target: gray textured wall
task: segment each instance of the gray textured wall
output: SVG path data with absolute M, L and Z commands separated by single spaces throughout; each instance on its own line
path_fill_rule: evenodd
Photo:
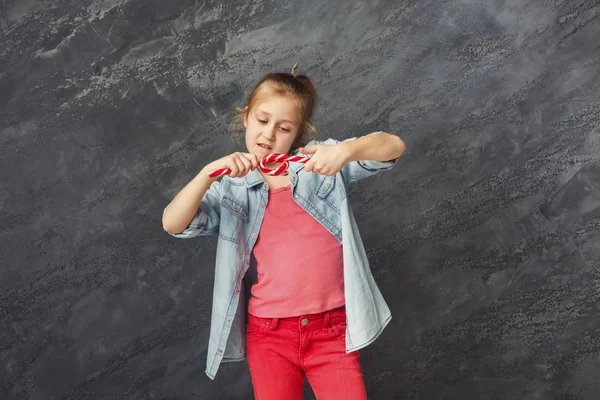
M 371 399 L 598 399 L 600 395 L 600 123 L 600 1 L 583 0 L 523 0 L 319 2 L 243 2 L 108 0 L 5 0 L 0 3 L 0 398 L 22 399 L 244 399 L 253 397 L 246 363 L 224 365 L 214 382 L 204 376 L 216 239 L 176 240 L 161 230 L 161 214 L 168 201 L 207 163 L 241 147 L 228 138 L 233 105 L 241 105 L 247 90 L 264 72 L 289 70 L 295 61 L 313 79 L 321 97 L 316 117 L 321 137 L 346 138 L 380 130 L 399 134 L 409 148 L 396 167 L 351 187 L 350 196 L 375 276 L 393 312 L 394 319 L 379 340 L 362 352 L 367 388 Z

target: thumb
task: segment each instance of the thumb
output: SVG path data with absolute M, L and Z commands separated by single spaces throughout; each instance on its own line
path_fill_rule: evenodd
M 313 147 L 305 148 L 303 147 L 298 150 L 304 154 L 315 154 L 317 150 L 317 147 Z

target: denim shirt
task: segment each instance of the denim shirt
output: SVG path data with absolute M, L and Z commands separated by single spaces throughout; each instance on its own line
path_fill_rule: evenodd
M 246 273 L 257 267 L 252 252 L 258 236 L 268 200 L 269 187 L 257 169 L 240 178 L 222 177 L 221 181 L 214 181 L 201 201 L 198 210 L 188 227 L 183 232 L 171 235 L 181 239 L 205 235 L 218 235 L 212 312 L 206 371 L 207 377 L 214 379 L 221 362 L 244 361 L 246 349 L 245 332 L 247 306 L 252 273 Z M 330 176 L 304 171 L 303 163 L 290 163 L 288 171 L 292 195 L 296 203 L 316 220 L 342 244 L 345 303 L 347 318 L 346 339 L 346 353 L 360 349 L 374 342 L 391 319 L 391 313 L 373 278 L 361 238 L 347 196 L 346 185 L 374 174 L 383 169 L 389 169 L 396 163 L 395 159 L 384 162 L 364 160 L 348 162 L 336 175 Z M 311 140 L 305 147 L 321 144 L 333 145 L 341 142 L 333 138 L 322 141 Z M 297 152 L 293 155 L 312 157 Z M 352 137 L 343 142 L 357 139 Z

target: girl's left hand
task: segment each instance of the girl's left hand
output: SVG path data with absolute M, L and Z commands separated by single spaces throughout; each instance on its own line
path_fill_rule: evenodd
M 347 150 L 342 146 L 338 145 L 330 145 L 321 144 L 307 148 L 299 148 L 299 151 L 303 154 L 315 154 L 304 166 L 304 170 L 308 172 L 312 171 L 320 174 L 329 176 L 337 174 L 347 162 L 348 158 Z

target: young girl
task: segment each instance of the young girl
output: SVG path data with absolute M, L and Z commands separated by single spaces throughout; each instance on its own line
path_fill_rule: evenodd
M 218 234 L 213 304 L 206 373 L 213 380 L 221 362 L 248 360 L 256 399 L 302 399 L 304 375 L 319 399 L 366 399 L 364 381 L 359 359 L 359 350 L 374 341 L 391 319 L 391 314 L 372 276 L 358 229 L 347 198 L 346 185 L 392 167 L 405 149 L 403 141 L 394 135 L 378 131 L 357 139 L 316 141 L 312 117 L 317 95 L 311 81 L 304 75 L 296 75 L 294 66 L 291 73 L 269 73 L 260 80 L 248 98 L 247 105 L 237 111 L 245 129 L 245 142 L 248 153 L 237 152 L 207 164 L 197 176 L 180 191 L 163 212 L 163 228 L 173 236 L 181 238 Z M 271 153 L 290 154 L 311 158 L 307 163 L 290 163 L 287 175 L 271 176 L 257 168 L 261 158 Z M 231 169 L 230 174 L 219 181 L 208 173 L 223 168 Z M 275 163 L 267 166 L 274 169 L 281 163 Z

